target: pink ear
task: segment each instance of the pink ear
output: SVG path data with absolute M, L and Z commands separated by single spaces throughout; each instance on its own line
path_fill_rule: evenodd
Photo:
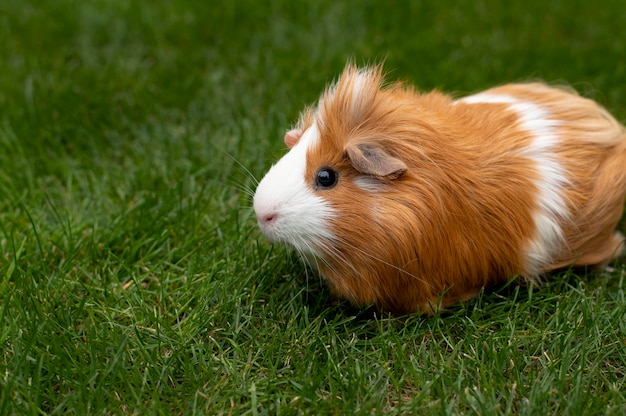
M 407 165 L 401 160 L 391 156 L 380 146 L 364 143 L 359 144 L 349 143 L 345 149 L 347 155 L 354 168 L 360 172 L 369 175 L 383 177 L 387 179 L 394 180 L 399 178 L 407 172 Z
M 288 148 L 292 148 L 299 141 L 302 134 L 302 131 L 298 129 L 294 129 L 289 131 L 285 134 L 284 141 Z

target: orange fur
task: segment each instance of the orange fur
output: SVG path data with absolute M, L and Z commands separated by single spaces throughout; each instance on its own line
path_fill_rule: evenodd
M 554 129 L 559 139 L 553 155 L 563 168 L 569 182 L 562 189 L 568 215 L 558 219 L 564 240 L 546 263 L 533 264 L 527 253 L 538 232 L 533 215 L 539 210 L 537 182 L 541 175 L 534 160 L 521 154 L 530 146 L 535 136 L 522 128 L 519 116 L 505 103 L 465 103 L 435 91 L 423 95 L 399 82 L 382 88 L 383 78 L 380 66 L 361 71 L 349 64 L 337 84 L 324 93 L 317 107 L 303 112 L 297 129 L 304 131 L 316 122 L 320 133 L 320 144 L 308 150 L 305 176 L 313 190 L 315 173 L 321 166 L 331 166 L 339 172 L 339 184 L 331 189 L 313 191 L 330 203 L 337 215 L 329 227 L 336 238 L 317 247 L 325 254 L 317 262 L 317 267 L 335 293 L 357 304 L 375 303 L 387 310 L 398 312 L 430 312 L 474 296 L 482 287 L 520 275 L 533 280 L 540 273 L 573 264 L 603 264 L 619 253 L 620 238 L 613 233 L 621 215 L 626 187 L 626 134 L 624 128 L 595 102 L 565 91 L 537 83 L 508 85 L 487 91 L 532 103 L 548 111 L 551 118 L 562 122 Z M 407 171 L 388 177 L 364 174 L 355 168 L 350 148 L 365 145 L 383 149 L 385 159 L 402 161 Z

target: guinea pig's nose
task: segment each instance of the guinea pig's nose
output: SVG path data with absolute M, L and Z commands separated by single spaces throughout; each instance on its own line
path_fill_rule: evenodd
M 266 212 L 256 212 L 258 222 L 263 225 L 267 226 L 275 222 L 278 216 L 278 214 L 274 211 L 268 211 Z
M 261 218 L 261 221 L 266 224 L 267 224 L 271 223 L 275 221 L 276 215 L 274 214 L 267 214 Z

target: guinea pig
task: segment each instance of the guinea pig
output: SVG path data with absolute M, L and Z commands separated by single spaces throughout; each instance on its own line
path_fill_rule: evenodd
M 269 240 L 290 245 L 328 282 L 331 292 L 358 305 L 372 304 L 394 313 L 431 313 L 476 296 L 482 288 L 517 277 L 537 283 L 546 272 L 570 266 L 601 266 L 622 253 L 623 235 L 614 230 L 622 214 L 626 189 L 626 129 L 600 105 L 569 90 L 534 82 L 504 85 L 458 99 L 436 91 L 422 93 L 403 83 L 384 83 L 381 65 L 363 68 L 348 63 L 338 81 L 326 89 L 316 105 L 303 111 L 295 128 L 287 132 L 284 139 L 290 150 L 269 170 L 256 189 L 253 204 L 260 229 Z

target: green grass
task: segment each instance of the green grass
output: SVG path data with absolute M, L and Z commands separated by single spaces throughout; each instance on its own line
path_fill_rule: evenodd
M 0 7 L 0 414 L 473 414 L 618 414 L 626 412 L 626 308 L 623 258 L 608 272 L 587 274 L 570 271 L 552 276 L 544 287 L 533 289 L 512 285 L 453 308 L 448 314 L 432 318 L 383 316 L 333 299 L 323 284 L 282 247 L 270 245 L 259 233 L 249 206 L 254 182 L 284 151 L 282 136 L 304 105 L 315 100 L 327 82 L 336 77 L 348 58 L 363 63 L 384 60 L 392 78 L 404 78 L 424 89 L 438 88 L 462 94 L 504 82 L 540 78 L 553 82 L 569 82 L 582 93 L 600 101 L 621 120 L 626 120 L 626 7 L 619 1 L 546 0 L 539 2 L 382 2 L 370 0 L 352 4 L 336 1 L 237 1 L 5 0 Z

